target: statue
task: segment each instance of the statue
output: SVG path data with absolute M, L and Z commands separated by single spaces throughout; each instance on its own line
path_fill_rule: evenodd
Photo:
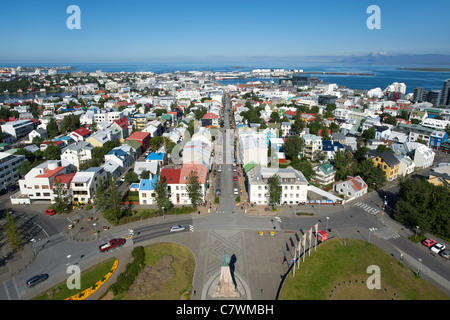
M 223 264 L 222 264 L 218 287 L 213 295 L 213 298 L 237 298 L 241 296 L 235 285 L 232 278 L 229 265 L 230 261 L 229 255 L 225 251 L 223 254 Z
M 224 251 L 223 254 L 223 262 L 222 266 L 229 266 L 230 258 L 228 254 Z

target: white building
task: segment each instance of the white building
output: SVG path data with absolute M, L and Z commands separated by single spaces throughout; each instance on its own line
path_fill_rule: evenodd
M 105 169 L 101 167 L 92 167 L 83 172 L 77 172 L 73 178 L 70 186 L 72 193 L 72 203 L 92 203 L 94 200 L 95 192 L 100 184 L 104 185 L 107 183 L 108 175 Z
M 417 167 L 421 168 L 425 168 L 430 167 L 433 165 L 435 154 L 431 149 L 424 145 L 421 145 L 415 149 L 414 156 L 414 163 Z
M 282 192 L 280 204 L 295 204 L 307 201 L 308 182 L 302 173 L 290 167 L 284 168 L 266 168 L 258 165 L 247 171 L 248 187 L 249 201 L 258 205 L 265 205 L 269 204 L 269 190 L 268 179 L 275 175 L 279 175 Z
M 11 203 L 31 203 L 32 200 L 44 200 L 53 202 L 54 196 L 52 189 L 52 185 L 56 177 L 69 174 L 71 173 L 70 163 L 69 163 L 64 160 L 49 160 L 31 169 L 19 182 L 20 192 L 21 194 L 19 198 L 13 199 L 11 196 Z M 17 199 L 18 202 L 14 202 Z
M 61 155 L 61 160 L 65 160 L 73 165 L 78 169 L 79 169 L 81 163 L 88 160 L 92 159 L 94 147 L 90 144 L 86 142 L 82 141 L 81 142 L 77 142 L 68 146 L 68 147 L 64 149 Z
M 34 123 L 30 120 L 17 120 L 15 121 L 11 121 L 1 125 L 2 132 L 4 132 L 8 133 L 17 140 L 28 135 L 33 129 L 34 131 Z
M 259 135 L 255 133 L 246 133 L 240 135 L 239 138 L 238 151 L 239 149 L 239 160 L 241 165 L 244 166 L 251 162 L 264 166 L 268 166 L 268 146 L 265 139 L 264 135 Z
M 340 181 L 334 184 L 334 191 L 340 194 L 344 195 L 350 200 L 360 197 L 367 193 L 368 187 L 364 180 L 360 176 L 352 177 L 348 176 L 346 181 Z
M 13 155 L 9 153 L 4 152 L 0 152 L 0 189 L 4 189 L 10 186 L 15 185 L 19 178 L 18 168 L 25 159 L 25 155 Z

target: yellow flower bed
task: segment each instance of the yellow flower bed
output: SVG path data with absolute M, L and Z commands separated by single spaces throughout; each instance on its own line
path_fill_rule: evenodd
M 91 287 L 85 290 L 66 299 L 64 300 L 84 300 L 100 288 L 112 275 L 115 271 L 118 265 L 119 261 L 117 260 L 116 259 L 112 267 L 108 273 L 107 273 L 103 279 L 98 281 L 93 285 L 94 289 Z

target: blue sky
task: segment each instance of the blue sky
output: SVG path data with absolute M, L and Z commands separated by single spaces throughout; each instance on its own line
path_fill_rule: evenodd
M 450 4 L 449 0 L 432 0 L 428 1 L 410 0 L 387 1 L 383 0 L 329 0 L 313 1 L 299 0 L 259 1 L 247 0 L 181 0 L 140 1 L 92 0 L 62 0 L 16 1 L 2 0 L 0 62 L 143 62 L 155 60 L 228 59 L 235 57 L 274 57 L 309 56 L 361 55 L 373 52 L 400 53 L 450 53 L 450 42 L 448 37 Z M 81 8 L 81 30 L 70 30 L 66 27 L 67 7 L 73 4 Z M 365 12 L 369 5 L 378 5 L 381 10 L 381 30 L 370 30 L 365 26 L 369 15 Z

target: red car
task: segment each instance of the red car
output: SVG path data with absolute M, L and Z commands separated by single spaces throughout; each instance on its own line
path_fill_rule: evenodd
M 422 241 L 422 244 L 426 246 L 426 247 L 430 247 L 437 243 L 435 240 L 431 239 L 426 239 Z
M 237 176 L 234 176 L 233 179 L 235 181 L 239 180 L 238 179 Z
M 45 211 L 45 215 L 46 214 L 50 216 L 54 215 L 55 213 L 56 215 L 56 211 L 53 209 L 49 209 Z

